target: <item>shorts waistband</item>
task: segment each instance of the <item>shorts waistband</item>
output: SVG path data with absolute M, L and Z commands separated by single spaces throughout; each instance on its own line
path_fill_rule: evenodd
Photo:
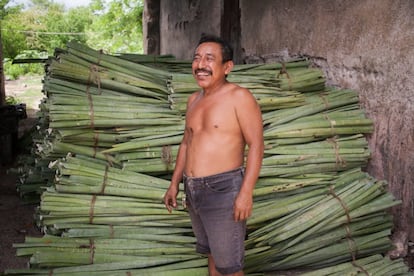
M 226 180 L 224 179 L 235 177 L 233 176 L 239 175 L 244 173 L 244 167 L 238 167 L 238 168 L 228 171 L 217 174 L 201 177 L 190 177 L 185 175 L 185 173 L 184 172 L 183 177 L 184 183 L 190 180 L 194 183 L 199 183 L 212 182 Z

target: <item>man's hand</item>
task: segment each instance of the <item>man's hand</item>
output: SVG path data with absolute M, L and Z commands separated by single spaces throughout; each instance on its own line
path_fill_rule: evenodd
M 173 208 L 177 208 L 177 201 L 178 187 L 171 185 L 164 196 L 164 203 L 169 213 L 171 213 Z
M 236 198 L 234 205 L 234 220 L 237 221 L 241 221 L 245 220 L 250 217 L 252 213 L 253 203 L 253 197 L 250 193 L 246 193 L 240 192 Z

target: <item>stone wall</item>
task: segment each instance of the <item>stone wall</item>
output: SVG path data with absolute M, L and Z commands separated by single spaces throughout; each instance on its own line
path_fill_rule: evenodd
M 376 131 L 369 137 L 369 143 L 372 154 L 372 158 L 367 169 L 369 173 L 379 179 L 388 180 L 390 191 L 398 198 L 403 200 L 402 206 L 395 208 L 394 213 L 397 231 L 411 231 L 409 239 L 414 240 L 414 232 L 411 227 L 414 223 L 414 66 L 414 1 L 370 0 L 359 1 L 349 0 L 312 0 L 296 0 L 262 1 L 260 6 L 249 0 L 241 0 L 241 43 L 247 58 L 260 57 L 264 60 L 271 53 L 282 53 L 289 55 L 307 55 L 312 61 L 323 69 L 330 85 L 353 89 L 359 92 L 361 102 L 369 117 L 373 119 Z
M 369 173 L 379 179 L 388 180 L 389 190 L 399 199 L 403 199 L 403 204 L 393 210 L 396 231 L 403 233 L 402 240 L 408 236 L 414 242 L 414 170 L 414 1 L 410 0 L 294 0 L 263 0 L 259 1 L 240 0 L 240 13 L 240 44 L 245 61 L 258 60 L 264 62 L 275 56 L 307 56 L 318 66 L 324 70 L 329 85 L 350 88 L 359 92 L 361 102 L 369 117 L 373 119 L 375 126 L 375 132 L 368 137 L 372 158 L 367 169 Z M 222 15 L 222 1 L 178 0 L 161 0 L 161 54 L 171 53 L 182 59 L 188 59 L 192 56 L 195 44 L 202 32 L 221 33 L 222 21 L 233 17 Z

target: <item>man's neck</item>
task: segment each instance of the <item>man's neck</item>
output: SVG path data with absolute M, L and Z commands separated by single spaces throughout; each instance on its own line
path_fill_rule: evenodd
M 215 94 L 216 92 L 220 91 L 222 87 L 228 83 L 227 80 L 223 80 L 225 81 L 216 84 L 216 85 L 209 87 L 202 88 L 202 92 L 201 93 L 206 96 Z

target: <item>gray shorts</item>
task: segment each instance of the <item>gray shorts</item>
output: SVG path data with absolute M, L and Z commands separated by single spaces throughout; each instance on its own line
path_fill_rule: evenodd
M 184 175 L 183 181 L 185 189 L 187 206 L 191 219 L 193 230 L 197 240 L 197 252 L 201 254 L 212 254 L 215 263 L 217 271 L 223 274 L 229 274 L 237 272 L 243 269 L 244 263 L 244 243 L 246 231 L 246 221 L 235 222 L 233 209 L 234 201 L 240 190 L 244 174 L 244 169 L 240 167 L 234 170 L 218 174 L 205 177 L 188 177 Z

